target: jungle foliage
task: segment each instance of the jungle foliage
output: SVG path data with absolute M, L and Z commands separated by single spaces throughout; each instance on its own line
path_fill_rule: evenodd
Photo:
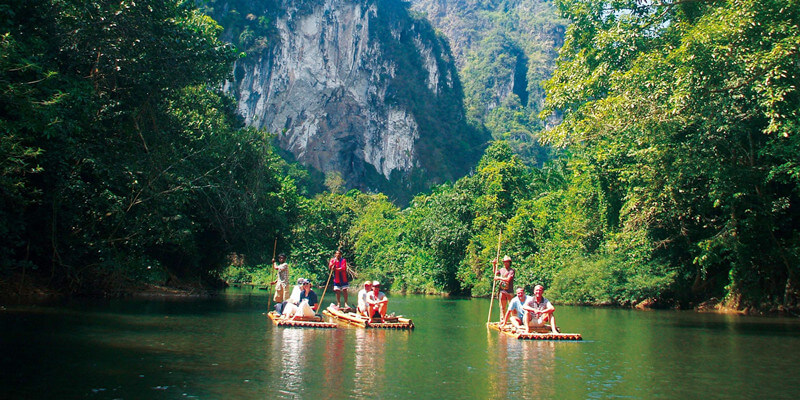
M 261 239 L 291 222 L 292 213 L 280 194 L 285 188 L 281 164 L 262 133 L 240 127 L 232 102 L 211 87 L 226 77 L 237 52 L 218 39 L 220 27 L 186 1 L 111 1 L 39 0 L 0 2 L 0 47 L 0 124 L 3 174 L 0 183 L 3 205 L 0 214 L 0 260 L 2 279 L 17 274 L 41 278 L 49 285 L 75 292 L 111 292 L 137 282 L 202 283 L 215 275 L 230 253 L 242 253 L 257 259 L 262 256 Z
M 714 299 L 734 309 L 798 309 L 800 163 L 798 78 L 800 69 L 800 9 L 796 0 L 643 3 L 635 1 L 604 2 L 591 0 L 557 2 L 564 17 L 572 20 L 555 74 L 545 85 L 549 97 L 543 116 L 561 112 L 564 122 L 545 134 L 549 143 L 562 148 L 562 156 L 538 168 L 525 164 L 505 140 L 492 143 L 471 175 L 415 196 L 407 208 L 398 208 L 385 195 L 338 191 L 335 176 L 328 180 L 332 191 L 309 198 L 300 183 L 305 173 L 277 157 L 266 134 L 241 127 L 231 102 L 214 89 L 230 71 L 237 52 L 219 40 L 220 27 L 190 4 L 178 1 L 111 1 L 43 0 L 0 3 L 0 202 L 0 279 L 29 275 L 70 292 L 111 291 L 141 283 L 207 282 L 220 277 L 269 281 L 273 275 L 268 266 L 273 251 L 288 253 L 293 278 L 304 276 L 322 286 L 328 277 L 326 262 L 336 248 L 343 250 L 356 282 L 374 278 L 399 291 L 488 295 L 491 290 L 491 260 L 498 254 L 512 256 L 520 285 L 544 284 L 552 300 L 588 304 L 690 306 Z
M 592 1 L 556 1 L 562 14 L 574 22 L 569 28 L 556 73 L 548 84 L 548 111 L 564 112 L 564 123 L 546 134 L 550 143 L 571 149 L 571 165 L 580 165 L 591 184 L 598 201 L 596 220 L 600 229 L 600 249 L 611 257 L 629 261 L 630 254 L 646 256 L 630 267 L 664 271 L 648 276 L 672 281 L 671 285 L 656 284 L 666 292 L 656 294 L 694 302 L 715 296 L 734 308 L 797 308 L 800 261 L 798 131 L 800 119 L 800 8 L 795 0 L 668 1 L 670 2 Z M 611 268 L 601 263 L 582 273 Z
M 489 261 L 494 257 L 499 232 L 502 228 L 502 253 L 514 257 L 522 284 L 544 283 L 551 298 L 572 303 L 634 305 L 643 302 L 670 307 L 692 307 L 707 301 L 735 309 L 796 310 L 798 306 L 798 269 L 800 265 L 800 227 L 798 223 L 798 153 L 798 78 L 800 71 L 800 9 L 796 1 L 616 2 L 588 1 L 557 1 L 562 16 L 572 21 L 554 75 L 545 85 L 549 97 L 542 118 L 556 113 L 564 116 L 563 123 L 545 133 L 546 142 L 563 150 L 563 156 L 539 169 L 526 167 L 502 141 L 490 147 L 475 172 L 452 185 L 440 186 L 431 194 L 417 196 L 406 210 L 387 209 L 382 213 L 365 212 L 371 207 L 349 208 L 356 212 L 352 225 L 339 226 L 352 239 L 351 251 L 365 262 L 381 262 L 383 267 L 372 271 L 399 289 L 452 291 L 485 296 L 491 288 Z
M 526 164 L 539 165 L 552 158 L 549 148 L 538 141 L 541 132 L 558 118 L 548 121 L 536 117 L 543 107 L 545 91 L 541 83 L 552 75 L 568 21 L 558 16 L 556 8 L 552 0 L 449 0 L 445 2 L 433 0 L 411 0 L 413 7 L 426 15 L 434 26 L 448 36 L 464 87 L 464 103 L 468 119 L 477 126 L 485 126 L 495 140 L 506 140 Z

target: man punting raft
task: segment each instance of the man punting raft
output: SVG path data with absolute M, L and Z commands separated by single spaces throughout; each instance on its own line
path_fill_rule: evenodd
M 337 303 L 336 302 L 337 307 L 344 309 L 349 309 L 348 302 L 348 293 L 349 283 L 347 273 L 347 262 L 345 258 L 343 258 L 341 250 L 336 250 L 333 258 L 329 262 L 328 266 L 331 274 L 333 274 L 334 280 L 334 291 L 336 295 Z M 341 296 L 344 295 L 344 307 L 341 306 Z
M 292 293 L 286 301 L 276 305 L 276 310 L 268 312 L 268 315 L 275 325 L 282 326 L 324 328 L 335 328 L 336 324 L 324 322 L 321 316 L 316 314 L 319 304 L 316 293 L 312 289 L 310 281 L 301 277 L 294 288 Z
M 358 294 L 358 305 L 357 312 L 342 309 L 333 303 L 322 313 L 325 315 L 340 321 L 365 328 L 404 329 L 413 329 L 415 324 L 410 320 L 401 316 L 387 315 L 388 303 L 388 299 L 384 292 L 380 291 L 380 282 L 376 281 L 368 281 L 364 283 L 364 287 Z

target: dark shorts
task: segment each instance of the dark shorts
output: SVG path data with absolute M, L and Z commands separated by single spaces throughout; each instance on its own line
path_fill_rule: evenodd
M 349 287 L 349 283 L 339 283 L 341 284 L 334 283 L 334 287 L 333 290 L 336 291 L 340 291 L 348 288 Z

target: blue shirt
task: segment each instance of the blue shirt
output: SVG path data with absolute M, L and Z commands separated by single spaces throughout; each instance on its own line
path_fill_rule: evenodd
M 509 304 L 508 309 L 511 310 L 516 310 L 518 318 L 522 320 L 524 317 L 525 312 L 522 307 L 524 303 L 530 300 L 530 296 L 525 296 L 525 300 L 521 302 L 518 296 L 515 296 Z
M 317 296 L 313 291 L 309 291 L 308 295 L 306 298 L 306 294 L 305 291 L 301 290 L 300 297 L 300 301 L 301 301 L 307 298 L 308 300 L 308 302 L 309 306 L 313 307 L 318 301 Z

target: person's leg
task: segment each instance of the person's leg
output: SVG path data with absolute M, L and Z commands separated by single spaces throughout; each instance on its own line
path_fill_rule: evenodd
M 276 287 L 274 295 L 273 300 L 277 303 L 281 302 L 285 300 L 284 296 L 285 288 L 280 285 L 281 284 L 276 284 Z
M 501 310 L 500 316 L 501 320 L 505 313 L 506 313 L 509 300 L 509 294 L 503 291 L 500 291 L 498 295 L 498 299 L 500 304 L 500 312 Z
M 342 290 L 344 297 L 344 304 L 345 308 L 348 308 L 348 290 L 346 287 L 342 289 Z
M 378 307 L 378 311 L 380 315 L 382 320 L 385 319 L 387 310 L 388 308 L 388 303 L 381 303 Z
M 525 314 L 525 325 L 526 333 L 530 333 L 532 331 L 531 329 L 533 317 L 533 313 L 527 312 Z
M 303 301 L 300 305 L 297 312 L 296 316 L 309 317 L 314 317 L 315 315 L 314 309 L 310 307 L 307 301 Z
M 340 307 L 340 302 L 341 290 L 340 290 L 335 287 L 334 286 L 334 291 L 336 295 L 336 296 L 337 307 Z
M 297 305 L 296 305 L 292 303 L 286 303 L 286 304 L 281 315 L 282 318 L 288 318 L 294 315 L 297 310 Z
M 515 331 L 519 331 L 521 328 L 521 324 L 522 326 L 520 319 L 516 316 L 511 316 L 510 319 L 515 329 Z
M 367 310 L 367 317 L 369 318 L 370 322 L 372 322 L 376 313 L 377 310 L 376 309 L 372 304 L 369 304 L 366 306 Z
M 553 313 L 551 313 L 553 312 L 545 314 L 545 319 L 543 320 L 548 321 L 548 319 L 551 326 L 551 329 L 552 333 L 559 333 L 556 325 Z

